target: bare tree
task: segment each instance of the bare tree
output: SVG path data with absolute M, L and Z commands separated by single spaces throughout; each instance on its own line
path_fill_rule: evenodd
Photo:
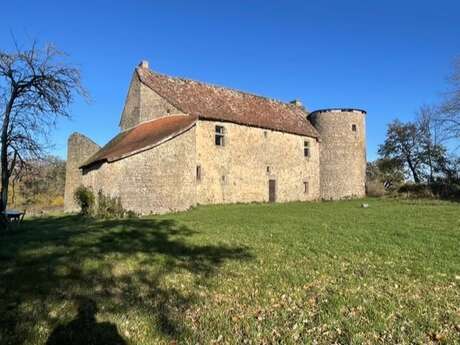
M 8 201 L 8 190 L 10 178 L 21 171 L 28 161 L 40 159 L 44 154 L 48 145 L 49 132 L 54 126 L 58 117 L 70 117 L 68 106 L 73 102 L 76 94 L 86 97 L 87 93 L 82 86 L 79 69 L 65 63 L 65 54 L 58 50 L 52 45 L 47 45 L 42 49 L 37 47 L 37 42 L 33 42 L 30 49 L 20 49 L 16 44 L 16 50 L 12 52 L 0 51 L 0 106 L 1 122 L 0 142 L 1 146 L 0 157 L 1 179 L 0 202 L 0 213 L 5 223 L 6 219 L 4 216 Z
M 419 140 L 423 154 L 424 162 L 428 168 L 429 183 L 434 182 L 434 175 L 437 168 L 437 164 L 439 161 L 440 155 L 445 156 L 444 149 L 442 143 L 446 141 L 446 134 L 442 127 L 442 123 L 438 120 L 439 113 L 437 108 L 432 106 L 424 105 L 419 108 L 416 114 L 416 125 L 418 129 L 419 136 Z
M 460 57 L 458 57 L 454 63 L 452 73 L 449 79 L 451 90 L 447 94 L 439 109 L 439 113 L 437 119 L 442 126 L 443 130 L 447 137 L 447 139 L 460 140 Z

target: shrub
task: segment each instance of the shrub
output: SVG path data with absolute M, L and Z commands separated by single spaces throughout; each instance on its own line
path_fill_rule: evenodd
M 456 184 L 438 183 L 433 183 L 431 186 L 432 193 L 438 197 L 438 198 L 460 200 L 460 185 Z
M 54 207 L 62 207 L 64 204 L 64 198 L 61 196 L 54 196 L 50 201 L 50 205 Z
M 406 183 L 406 184 L 401 185 L 398 190 L 398 193 L 402 194 L 406 194 L 407 197 L 414 198 L 431 198 L 434 196 L 429 185 L 423 184 Z
M 385 189 L 383 183 L 373 180 L 372 181 L 368 181 L 366 184 L 366 195 L 372 197 L 380 197 L 384 195 L 385 193 Z
M 103 193 L 102 190 L 99 190 L 97 198 L 97 216 L 103 218 L 123 218 L 127 213 L 122 206 L 120 197 L 111 197 Z
M 77 204 L 80 206 L 82 215 L 89 215 L 93 212 L 95 200 L 94 194 L 91 189 L 83 186 L 79 186 L 75 191 L 74 194 L 74 198 Z

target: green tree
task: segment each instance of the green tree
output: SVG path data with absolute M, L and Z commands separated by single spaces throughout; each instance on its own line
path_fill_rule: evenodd
M 403 166 L 405 171 L 412 177 L 415 183 L 420 183 L 422 180 L 423 172 L 424 154 L 420 134 L 417 125 L 411 122 L 403 123 L 398 120 L 391 122 L 388 126 L 386 137 L 384 144 L 380 146 L 378 152 L 382 159 L 396 166 Z

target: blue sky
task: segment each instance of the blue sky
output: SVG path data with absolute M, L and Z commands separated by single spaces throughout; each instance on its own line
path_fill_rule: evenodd
M 118 132 L 118 123 L 133 70 L 142 58 L 149 60 L 152 69 L 163 73 L 191 78 L 231 87 L 286 101 L 300 98 L 309 110 L 332 107 L 354 107 L 367 109 L 368 159 L 375 159 L 378 145 L 383 142 L 387 123 L 396 118 L 410 120 L 420 105 L 436 102 L 447 87 L 446 81 L 453 59 L 460 54 L 460 1 L 278 1 L 173 1 L 33 1 L 8 1 L 2 4 L 2 19 L 0 23 L 0 48 L 8 50 L 12 47 L 11 31 L 24 46 L 36 37 L 41 43 L 52 42 L 70 55 L 70 61 L 81 67 L 84 83 L 94 100 L 89 104 L 78 100 L 72 107 L 72 120 L 59 121 L 52 138 L 55 144 L 54 154 L 65 157 L 67 136 L 74 131 L 82 132 L 103 145 Z

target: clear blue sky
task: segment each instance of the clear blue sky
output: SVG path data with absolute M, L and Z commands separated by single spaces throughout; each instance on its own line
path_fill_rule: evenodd
M 219 84 L 286 101 L 299 97 L 310 110 L 331 107 L 356 107 L 368 110 L 367 124 L 368 159 L 375 159 L 378 145 L 383 142 L 387 123 L 393 119 L 409 120 L 421 104 L 436 102 L 446 87 L 446 80 L 454 57 L 460 55 L 460 1 L 403 1 L 245 1 L 241 0 L 225 1 L 96 1 L 29 1 L 4 1 L 0 25 L 0 48 L 7 49 L 12 47 L 11 31 L 23 45 L 35 37 L 43 43 L 52 42 L 71 56 L 71 61 L 81 66 L 85 85 L 92 95 L 93 101 L 90 105 L 78 100 L 72 107 L 73 120 L 59 122 L 53 137 L 56 146 L 53 153 L 65 158 L 67 136 L 74 131 L 82 132 L 100 144 L 105 143 L 118 132 L 118 123 L 133 69 L 141 59 L 148 59 L 152 69 L 161 72 Z

